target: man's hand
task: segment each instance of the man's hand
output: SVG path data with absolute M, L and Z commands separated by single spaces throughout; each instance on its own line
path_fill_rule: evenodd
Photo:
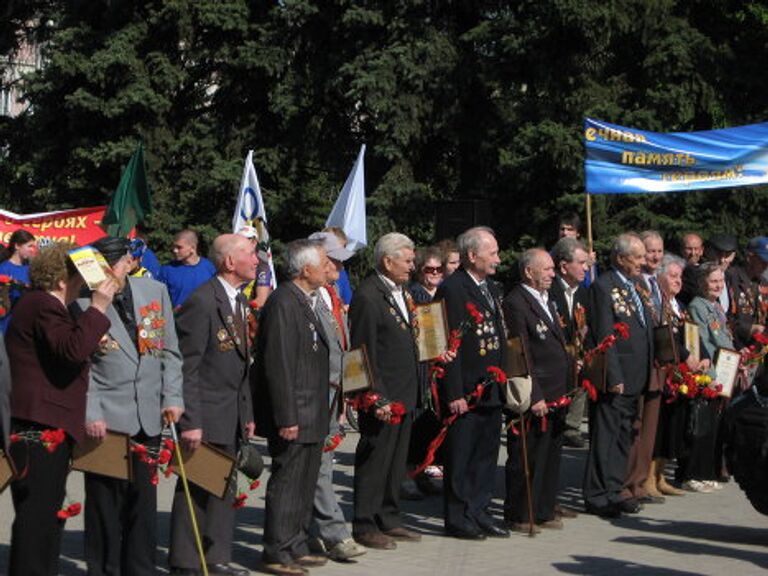
M 762 334 L 765 330 L 765 325 L 753 324 L 751 327 L 751 335 L 760 334 Z
M 547 402 L 543 399 L 537 402 L 531 406 L 531 411 L 535 416 L 539 417 L 543 417 L 548 413 L 548 409 L 546 403 Z
M 620 395 L 624 393 L 624 383 L 619 383 L 619 384 L 612 386 L 608 388 L 608 392 L 615 394 Z
M 166 424 L 177 423 L 184 411 L 184 409 L 180 407 L 174 406 L 169 406 L 163 410 L 163 419 Z
M 193 429 L 181 432 L 181 443 L 185 450 L 192 452 L 200 446 L 202 438 L 202 429 Z
M 711 366 L 711 362 L 710 359 L 704 359 L 699 361 L 698 367 L 700 371 L 705 371 L 709 370 Z
M 460 415 L 466 413 L 468 410 L 468 405 L 466 399 L 462 398 L 453 401 L 449 403 L 449 409 L 452 414 L 458 414 Z
M 299 429 L 298 425 L 294 426 L 288 427 L 283 427 L 279 428 L 278 433 L 281 438 L 287 441 L 292 441 L 298 439 Z
M 86 433 L 88 437 L 96 440 L 101 441 L 105 438 L 107 429 L 107 425 L 105 420 L 98 420 L 96 421 L 88 422 L 85 427 L 86 429 Z
M 255 422 L 249 422 L 245 424 L 244 429 L 246 439 L 250 439 L 254 437 L 256 428 Z
M 106 277 L 91 294 L 91 306 L 97 309 L 104 314 L 111 303 L 116 292 L 118 291 L 119 287 L 118 281 L 113 277 Z
M 455 359 L 457 355 L 455 351 L 447 350 L 440 356 L 439 361 L 446 364 L 450 363 Z
M 385 422 L 389 422 L 391 415 L 391 408 L 389 404 L 386 405 L 375 410 L 374 415 L 378 420 Z

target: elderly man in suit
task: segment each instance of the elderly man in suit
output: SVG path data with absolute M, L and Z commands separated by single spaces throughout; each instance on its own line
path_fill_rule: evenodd
M 509 537 L 509 531 L 493 519 L 487 509 L 494 491 L 500 437 L 502 396 L 499 386 L 493 383 L 486 387 L 475 408 L 471 410 L 466 397 L 482 382 L 488 379 L 488 367 L 504 368 L 506 355 L 506 335 L 499 292 L 491 278 L 500 262 L 497 243 L 493 231 L 485 226 L 468 229 L 459 237 L 458 244 L 462 265 L 456 272 L 444 281 L 434 299 L 444 299 L 450 330 L 457 329 L 468 320 L 475 323 L 464 334 L 455 360 L 446 367 L 440 390 L 445 409 L 458 417 L 448 431 L 445 452 L 444 490 L 445 508 L 445 528 L 448 534 L 456 538 L 479 540 L 488 537 Z M 472 303 L 482 317 L 480 321 L 472 320 L 466 307 Z
M 551 405 L 566 394 L 570 359 L 566 350 L 566 341 L 554 303 L 549 297 L 548 291 L 555 277 L 553 259 L 544 249 L 535 248 L 524 251 L 519 264 L 523 282 L 511 291 L 504 302 L 505 317 L 510 337 L 520 337 L 527 355 L 532 383 L 531 407 L 526 416 L 532 423 L 527 443 L 527 457 L 530 469 L 534 522 L 543 528 L 562 528 L 561 515 L 556 512 L 556 502 L 565 414 Z M 528 532 L 525 475 L 519 437 L 510 430 L 507 437 L 507 452 L 505 517 L 512 530 Z
M 390 422 L 390 404 L 359 415 L 360 437 L 355 456 L 353 537 L 359 544 L 376 549 L 395 549 L 396 541 L 418 541 L 422 536 L 400 525 L 399 490 L 406 471 L 406 461 L 412 424 L 412 412 L 415 407 L 418 387 L 418 353 L 415 341 L 412 297 L 405 287 L 414 266 L 414 244 L 406 235 L 390 233 L 379 238 L 374 249 L 376 272 L 363 281 L 354 295 L 350 309 L 352 349 L 365 345 L 370 365 L 375 391 L 388 401 L 404 403 L 407 413 L 398 424 Z
M 250 349 L 248 345 L 248 306 L 238 288 L 255 279 L 258 260 L 253 244 L 242 235 L 227 234 L 216 237 L 211 254 L 218 274 L 197 289 L 182 306 L 177 316 L 176 325 L 183 362 L 183 394 L 185 411 L 180 421 L 181 442 L 186 451 L 195 450 L 203 440 L 234 456 L 240 442 L 254 435 L 254 423 L 249 382 Z M 212 575 L 243 576 L 249 572 L 230 566 L 235 514 L 232 494 L 221 500 L 191 484 L 193 504 L 204 545 L 208 573 Z M 169 560 L 172 574 L 196 574 L 199 561 L 181 481 L 177 485 L 172 509 Z
M 589 313 L 589 329 L 594 345 L 613 332 L 615 323 L 623 322 L 629 326 L 629 339 L 617 341 L 607 352 L 606 389 L 591 408 L 590 449 L 587 462 L 583 491 L 587 511 L 602 517 L 615 517 L 625 513 L 637 513 L 643 506 L 632 498 L 625 499 L 622 494 L 632 440 L 633 424 L 637 414 L 639 399 L 647 386 L 653 355 L 653 320 L 650 312 L 644 304 L 637 288 L 645 258 L 645 247 L 641 238 L 632 232 L 617 236 L 611 251 L 612 270 L 602 275 L 591 287 Z
M 327 283 L 327 255 L 320 242 L 313 240 L 296 240 L 287 245 L 287 267 L 291 281 L 281 284 L 270 296 L 261 312 L 256 362 L 258 373 L 255 384 L 255 403 L 259 433 L 267 437 L 272 461 L 271 475 L 267 487 L 264 535 L 263 565 L 268 572 L 287 576 L 304 574 L 306 567 L 322 566 L 327 558 L 310 554 L 308 546 L 308 531 L 322 453 L 323 442 L 328 432 L 329 357 L 329 342 L 317 313 L 318 289 Z
M 107 430 L 129 434 L 133 441 L 156 451 L 159 447 L 163 420 L 177 421 L 183 411 L 181 361 L 169 296 L 163 284 L 151 279 L 128 277 L 106 312 L 111 326 L 92 361 L 89 379 L 86 413 L 86 432 L 90 438 L 100 441 L 105 437 Z M 85 556 L 89 575 L 127 574 L 156 574 L 155 553 L 157 541 L 156 488 L 149 468 L 135 452 L 132 456 L 134 477 L 131 482 L 91 473 L 85 473 Z M 112 267 L 125 260 L 130 269 L 134 257 L 129 253 L 130 241 L 124 238 L 104 237 L 93 244 Z M 79 314 L 88 308 L 90 300 L 79 299 L 75 306 Z
M 588 303 L 588 291 L 582 284 L 589 266 L 589 255 L 583 243 L 575 238 L 563 237 L 553 247 L 551 253 L 555 268 L 555 277 L 548 292 L 555 306 L 566 341 L 566 345 L 572 355 L 567 384 L 569 388 L 575 387 L 575 356 L 583 349 L 587 331 L 586 318 L 586 311 Z M 567 408 L 563 438 L 564 445 L 576 448 L 582 448 L 586 445 L 581 433 L 581 424 L 586 405 L 586 394 L 580 389 L 574 393 L 571 404 Z

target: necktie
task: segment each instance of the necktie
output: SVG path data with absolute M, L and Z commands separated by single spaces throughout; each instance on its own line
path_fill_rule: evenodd
M 138 348 L 138 328 L 132 310 L 132 304 L 130 301 L 130 295 L 126 292 L 128 288 L 126 285 L 126 291 L 116 294 L 113 299 L 113 305 L 125 328 L 134 344 Z
M 495 311 L 495 306 L 494 301 L 489 288 L 486 281 L 481 281 L 478 286 L 481 292 L 482 293 L 491 309 Z
M 651 299 L 653 303 L 655 320 L 658 322 L 661 318 L 662 304 L 660 295 L 660 291 L 656 277 L 650 275 L 649 279 L 649 283 L 651 291 Z
M 346 333 L 344 326 L 343 306 L 334 286 L 330 284 L 327 288 L 332 304 L 332 309 L 331 311 L 336 321 L 338 334 L 344 350 L 347 350 Z
M 628 290 L 632 300 L 639 322 L 644 328 L 646 325 L 643 305 L 640 297 L 634 285 L 631 281 L 627 281 L 626 286 Z

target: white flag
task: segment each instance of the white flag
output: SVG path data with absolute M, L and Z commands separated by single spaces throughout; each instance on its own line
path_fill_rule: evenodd
M 367 246 L 366 216 L 364 170 L 364 162 L 365 144 L 363 144 L 355 163 L 326 222 L 325 227 L 337 227 L 342 229 L 348 237 L 347 250 L 356 251 Z
M 270 239 L 267 227 L 267 219 L 260 187 L 252 159 L 253 151 L 249 150 L 245 163 L 232 225 L 234 234 L 246 226 L 254 227 L 258 233 L 259 258 L 268 262 L 270 271 L 272 288 L 276 288 L 277 284 L 270 244 Z

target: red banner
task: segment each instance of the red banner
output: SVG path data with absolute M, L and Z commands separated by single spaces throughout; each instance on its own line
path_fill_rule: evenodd
M 89 244 L 104 236 L 105 232 L 100 226 L 106 206 L 58 211 L 25 215 L 21 215 L 0 209 L 0 240 L 7 245 L 11 235 L 15 230 L 22 228 L 34 235 L 41 247 L 51 242 L 69 241 L 82 246 Z

